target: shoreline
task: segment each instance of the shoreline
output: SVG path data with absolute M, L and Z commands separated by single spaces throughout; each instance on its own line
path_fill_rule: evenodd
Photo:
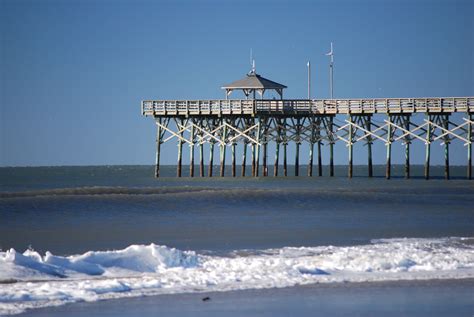
M 91 302 L 82 302 L 30 310 L 15 316 L 24 317 L 66 316 L 81 317 L 98 315 L 109 316 L 120 315 L 124 317 L 138 316 L 142 317 L 155 316 L 223 316 L 286 316 L 290 314 L 301 316 L 321 316 L 334 315 L 339 316 L 366 315 L 445 316 L 472 315 L 474 311 L 474 299 L 472 295 L 474 291 L 474 278 L 464 279 L 424 280 L 340 283 L 319 283 L 280 288 L 238 290 L 234 291 L 169 294 L 123 298 Z

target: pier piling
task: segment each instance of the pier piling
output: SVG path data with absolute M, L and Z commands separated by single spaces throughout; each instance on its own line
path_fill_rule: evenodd
M 299 176 L 299 151 L 300 143 L 298 142 L 296 142 L 295 153 L 295 167 L 294 165 L 295 171 L 295 176 Z
M 333 127 L 333 118 L 331 115 L 329 125 L 330 141 L 329 139 L 330 152 L 330 156 L 329 167 L 330 171 L 329 173 L 330 177 L 333 177 L 334 175 L 334 143 L 335 141 L 333 135 L 334 132 Z
M 448 180 L 450 179 L 450 175 L 449 156 L 449 147 L 450 139 L 448 135 L 447 134 L 444 138 L 444 142 L 445 148 L 444 147 L 445 153 L 445 170 L 444 168 L 445 179 Z M 449 115 L 447 115 L 444 117 L 444 121 L 443 123 L 444 129 L 448 131 L 449 129 Z
M 155 168 L 155 176 L 157 179 L 160 175 L 160 154 L 162 139 L 161 125 L 159 124 L 158 123 L 159 121 L 161 124 L 161 118 L 159 119 L 157 119 L 157 126 L 156 143 L 156 149 Z
M 370 134 L 367 136 L 367 140 L 368 160 L 368 177 L 373 177 L 373 171 L 372 152 L 372 136 Z M 367 116 L 366 121 L 366 128 L 369 133 L 371 132 L 371 116 Z
M 350 114 L 348 120 L 349 121 L 348 134 L 348 155 L 349 153 L 348 160 L 348 177 L 351 178 L 353 177 L 353 131 L 352 118 Z
M 405 121 L 404 123 L 405 131 L 406 135 L 404 139 L 405 145 L 405 178 L 408 179 L 410 178 L 410 146 L 411 140 L 407 132 L 408 131 L 410 131 L 410 116 L 407 116 Z
M 192 126 L 191 129 L 191 135 L 190 154 L 190 160 L 189 169 L 190 167 L 189 175 L 190 177 L 194 177 L 194 149 L 195 141 L 194 130 L 194 126 Z
M 256 146 L 255 144 L 252 144 L 252 158 L 251 156 L 252 164 L 252 177 L 256 177 Z
M 260 146 L 258 142 L 262 141 L 261 140 L 260 138 L 261 130 L 261 123 L 259 119 L 257 126 L 256 135 L 256 139 L 257 143 L 255 145 L 255 177 L 258 177 L 259 175 L 260 156 Z
M 231 149 L 232 155 L 232 177 L 236 177 L 236 152 L 235 154 L 236 147 L 236 143 L 232 143 L 232 151 Z
M 178 155 L 177 172 L 177 177 L 181 177 L 182 175 L 182 156 L 183 138 L 183 132 L 180 128 L 181 132 L 180 133 L 180 138 L 178 141 Z M 179 120 L 181 121 L 181 125 L 183 125 L 183 120 Z
M 214 146 L 215 142 L 213 141 L 211 141 L 209 145 L 210 149 L 209 159 L 208 176 L 208 177 L 212 177 L 213 175 L 213 166 L 214 150 Z
M 199 147 L 200 165 L 200 177 L 204 177 L 205 176 L 204 167 L 204 157 L 203 148 L 203 144 L 204 143 L 200 142 Z
M 268 176 L 267 158 L 267 144 L 266 141 L 263 145 L 263 154 L 262 163 L 263 175 L 264 177 Z
M 472 179 L 472 152 L 473 132 L 474 124 L 472 123 L 474 120 L 474 114 L 468 113 L 468 119 L 469 121 L 467 125 L 467 138 L 468 142 L 467 147 L 467 153 L 468 157 L 467 162 L 467 177 L 469 180 Z
M 279 156 L 280 142 L 276 142 L 274 165 L 274 177 L 276 177 L 278 176 L 279 160 Z
M 322 160 L 321 141 L 318 141 L 317 145 L 318 153 L 318 176 L 322 177 Z
M 222 140 L 224 140 L 224 142 L 220 144 L 220 177 L 224 177 L 225 173 L 225 169 L 226 151 L 226 146 L 225 141 L 227 137 L 227 126 L 225 125 L 223 129 L 222 136 Z
M 388 116 L 387 126 L 387 130 L 386 153 L 386 179 L 390 179 L 391 177 L 391 153 L 392 137 L 392 133 L 391 116 Z
M 425 179 L 428 180 L 430 175 L 430 155 L 431 135 L 431 125 L 429 121 L 427 125 L 426 140 L 425 159 L 425 164 L 424 171 Z M 429 115 L 428 118 L 430 118 Z
M 244 177 L 246 176 L 246 164 L 247 146 L 247 141 L 244 141 L 243 144 L 242 162 L 241 169 L 241 176 Z

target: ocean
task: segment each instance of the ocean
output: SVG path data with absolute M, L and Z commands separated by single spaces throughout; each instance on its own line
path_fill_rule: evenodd
M 312 308 L 298 310 L 304 302 L 314 297 L 332 299 L 336 305 L 319 311 L 320 315 L 345 315 L 358 310 L 363 315 L 370 314 L 372 308 L 382 306 L 354 299 L 351 306 L 337 304 L 359 292 L 378 297 L 381 289 L 393 295 L 380 299 L 388 303 L 396 297 L 412 295 L 400 304 L 404 315 L 446 315 L 444 309 L 427 310 L 416 304 L 430 299 L 439 306 L 445 291 L 450 289 L 459 296 L 445 303 L 453 315 L 473 315 L 474 308 L 474 273 L 474 182 L 465 179 L 465 167 L 451 166 L 451 181 L 443 180 L 443 167 L 432 167 L 430 181 L 423 180 L 423 166 L 412 166 L 413 179 L 403 179 L 403 166 L 394 165 L 390 181 L 383 178 L 385 166 L 375 166 L 373 178 L 366 178 L 366 166 L 356 166 L 353 179 L 346 178 L 347 166 L 336 166 L 336 177 L 250 177 L 176 178 L 174 166 L 162 166 L 160 179 L 154 179 L 153 166 L 31 167 L 0 168 L 0 314 L 25 314 L 29 316 L 59 316 L 73 312 L 79 317 L 98 314 L 108 307 L 113 315 L 119 305 L 122 316 L 187 315 L 259 315 L 256 306 L 270 315 L 281 315 L 285 307 L 302 315 L 317 315 Z M 201 302 L 185 309 L 182 302 L 208 293 L 212 303 L 205 307 Z M 150 307 L 153 303 L 142 298 L 156 298 L 156 302 L 169 302 L 168 308 L 145 310 L 140 304 Z M 263 298 L 261 302 L 248 300 L 256 296 Z M 243 305 L 235 307 L 229 303 L 241 301 Z M 302 167 L 299 175 L 306 175 L 306 169 Z M 274 304 L 275 297 L 283 302 Z

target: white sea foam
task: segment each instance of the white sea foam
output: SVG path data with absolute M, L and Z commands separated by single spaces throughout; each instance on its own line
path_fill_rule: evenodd
M 80 301 L 94 301 L 102 299 L 172 293 L 235 290 L 240 289 L 282 287 L 312 283 L 361 282 L 431 279 L 451 279 L 474 278 L 474 238 L 441 238 L 437 239 L 394 239 L 374 240 L 371 244 L 345 247 L 328 246 L 272 249 L 255 252 L 236 251 L 226 256 L 201 255 L 191 251 L 184 251 L 157 245 L 134 245 L 119 251 L 91 251 L 84 254 L 66 257 L 56 256 L 48 252 L 44 256 L 30 250 L 20 254 L 13 249 L 0 253 L 0 281 L 17 280 L 17 282 L 0 284 L 0 314 L 15 314 L 30 308 L 44 307 Z

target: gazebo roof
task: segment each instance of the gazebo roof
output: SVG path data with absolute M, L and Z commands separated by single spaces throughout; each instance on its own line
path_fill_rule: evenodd
M 287 88 L 287 86 L 278 83 L 265 78 L 259 75 L 255 72 L 250 72 L 246 77 L 221 87 L 223 89 L 229 90 L 240 89 L 249 89 L 262 90 L 273 89 L 277 90 Z

